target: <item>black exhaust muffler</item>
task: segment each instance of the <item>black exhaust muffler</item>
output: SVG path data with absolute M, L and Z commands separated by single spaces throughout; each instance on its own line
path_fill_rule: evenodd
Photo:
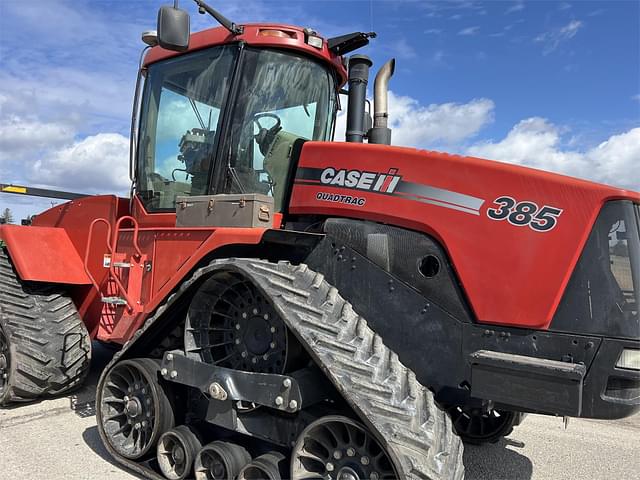
M 346 136 L 346 142 L 362 143 L 365 135 L 365 111 L 366 93 L 369 74 L 369 70 L 373 63 L 369 57 L 362 55 L 354 55 L 349 58 L 349 76 L 348 81 L 349 85 Z

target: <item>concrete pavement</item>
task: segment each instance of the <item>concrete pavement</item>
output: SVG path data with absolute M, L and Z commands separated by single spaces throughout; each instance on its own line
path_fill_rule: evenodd
M 640 415 L 614 422 L 608 422 L 572 419 L 566 431 L 560 418 L 529 415 L 510 437 L 496 444 L 480 447 L 466 446 L 464 458 L 468 480 L 540 480 L 609 479 L 640 480 Z M 0 479 L 108 479 L 119 480 L 139 478 L 117 467 L 103 447 L 96 428 L 93 402 L 95 385 L 101 368 L 108 360 L 111 353 L 103 348 L 96 348 L 94 356 L 94 368 L 88 383 L 82 390 L 66 397 L 0 410 Z

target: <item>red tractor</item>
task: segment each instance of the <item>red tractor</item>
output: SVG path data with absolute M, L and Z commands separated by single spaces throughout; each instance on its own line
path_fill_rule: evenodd
M 134 104 L 131 149 L 132 197 L 98 196 L 78 198 L 37 215 L 30 226 L 0 226 L 0 403 L 5 404 L 62 392 L 81 384 L 89 365 L 91 338 L 123 346 L 101 375 L 96 400 L 98 430 L 108 451 L 122 464 L 150 478 L 187 479 L 459 479 L 464 477 L 461 440 L 490 443 L 508 434 L 527 412 L 611 420 L 631 415 L 640 409 L 640 194 L 554 174 L 486 160 L 390 146 L 391 132 L 387 126 L 387 83 L 394 70 L 391 60 L 376 75 L 373 120 L 364 105 L 371 60 L 363 56 L 343 57 L 367 43 L 372 35 L 359 32 L 325 40 L 311 29 L 272 24 L 236 25 L 199 0 L 200 12 L 212 14 L 223 26 L 189 35 L 189 15 L 175 7 L 161 7 L 156 31 L 142 36 L 150 47 L 141 62 Z M 331 143 L 341 90 L 348 83 L 347 142 Z

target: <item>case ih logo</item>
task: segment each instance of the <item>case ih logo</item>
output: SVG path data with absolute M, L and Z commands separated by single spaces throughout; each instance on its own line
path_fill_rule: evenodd
M 371 191 L 386 193 L 393 193 L 403 176 L 397 175 L 398 168 L 391 168 L 385 173 L 341 169 L 337 170 L 330 167 L 322 171 L 320 178 L 322 184 L 338 186 L 348 188 Z

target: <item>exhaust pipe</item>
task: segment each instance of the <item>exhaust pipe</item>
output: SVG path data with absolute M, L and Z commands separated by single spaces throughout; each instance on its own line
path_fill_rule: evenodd
M 366 91 L 368 82 L 369 70 L 372 65 L 372 62 L 369 57 L 362 55 L 354 55 L 349 58 L 349 76 L 348 81 L 349 85 L 346 136 L 346 142 L 362 143 L 366 132 L 364 124 L 365 111 Z
M 369 131 L 368 136 L 369 143 L 391 145 L 391 130 L 388 126 L 388 84 L 391 77 L 394 73 L 395 67 L 395 59 L 391 59 L 381 67 L 376 76 L 374 84 L 374 127 Z

